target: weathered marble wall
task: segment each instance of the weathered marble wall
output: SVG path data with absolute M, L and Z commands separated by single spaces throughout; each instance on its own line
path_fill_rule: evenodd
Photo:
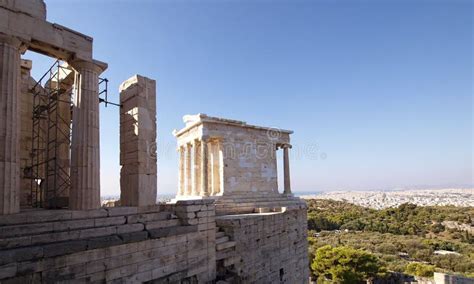
M 33 283 L 70 282 L 74 279 L 77 283 L 90 282 L 104 282 L 137 283 L 155 280 L 161 283 L 190 280 L 194 283 L 206 283 L 215 279 L 215 233 L 214 206 L 211 201 L 186 201 L 173 205 L 159 205 L 144 207 L 122 207 L 83 211 L 58 210 L 29 212 L 0 217 L 0 283 Z
M 269 139 L 267 131 L 265 130 L 209 123 L 203 129 L 203 136 L 214 137 L 222 137 L 223 166 L 223 195 L 247 195 L 255 193 L 259 193 L 278 194 L 278 181 L 275 142 Z
M 308 255 L 306 209 L 305 205 L 298 207 L 288 208 L 283 212 L 274 212 L 257 214 L 237 215 L 220 216 L 216 218 L 216 225 L 235 242 L 235 251 L 225 257 L 230 259 L 233 255 L 239 257 L 239 261 L 234 263 L 237 279 L 243 283 L 308 283 L 309 276 Z M 222 258 L 218 253 L 217 258 Z

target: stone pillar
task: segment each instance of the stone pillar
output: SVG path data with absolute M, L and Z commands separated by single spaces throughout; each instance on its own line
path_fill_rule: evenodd
M 220 191 L 220 154 L 219 143 L 221 143 L 217 140 L 213 140 L 211 143 L 211 156 L 210 154 L 211 162 L 211 195 L 215 195 L 219 193 Z
M 75 82 L 76 94 L 73 106 L 72 138 L 71 145 L 71 187 L 69 208 L 75 210 L 82 210 L 100 208 L 100 169 L 99 114 L 98 77 L 106 68 L 107 64 L 96 61 L 91 62 L 85 61 L 75 61 L 70 63 L 76 72 Z
M 189 196 L 190 195 L 192 194 L 192 145 L 189 143 L 187 143 L 185 153 L 186 153 L 185 158 L 186 180 L 185 195 Z
M 207 139 L 203 138 L 202 137 L 201 144 L 201 192 L 200 196 L 209 196 L 208 171 L 208 146 Z
M 193 174 L 192 195 L 194 196 L 198 196 L 200 191 L 199 189 L 200 187 L 200 158 L 201 160 L 200 154 L 200 150 L 199 141 L 194 139 L 193 144 Z
M 4 36 L 0 34 L 0 215 L 16 213 L 20 211 L 20 142 L 20 122 L 19 95 L 20 63 L 20 50 L 21 42 L 14 38 Z
M 291 189 L 290 175 L 289 156 L 289 150 L 291 147 L 291 145 L 287 144 L 286 144 L 282 146 L 284 151 L 283 159 L 284 161 L 284 194 L 288 194 L 288 195 L 292 194 Z
M 54 174 L 49 173 L 46 177 L 46 187 L 44 193 L 44 199 L 43 208 L 63 208 L 68 207 L 70 189 L 67 182 L 70 177 L 70 149 L 71 115 L 71 101 L 74 84 L 74 71 L 68 65 L 61 65 L 59 68 L 55 69 L 51 79 L 45 83 L 45 92 L 57 94 L 54 96 L 50 95 L 47 103 L 51 104 L 56 100 L 56 107 L 50 107 L 47 113 L 49 117 L 47 126 L 49 129 L 47 136 L 49 150 L 47 151 L 49 159 L 47 167 L 50 172 L 52 169 Z M 29 97 L 33 96 L 29 93 Z
M 219 182 L 219 194 L 222 195 L 224 191 L 224 156 L 223 141 L 221 140 L 219 140 L 217 146 L 219 166 L 218 168 Z
M 185 150 L 183 146 L 180 146 L 179 149 L 179 185 L 178 194 L 179 196 L 183 196 L 185 193 L 185 153 L 184 155 Z
M 21 165 L 20 174 L 21 178 L 20 183 L 20 206 L 31 206 L 32 202 L 31 188 L 32 176 L 31 165 L 32 157 L 31 159 L 32 151 L 32 128 L 33 106 L 33 96 L 30 90 L 33 86 L 33 80 L 30 75 L 32 64 L 32 60 L 21 60 L 21 102 L 20 104 L 21 122 L 20 149 L 20 156 L 21 160 L 20 165 Z
M 156 204 L 157 198 L 157 165 L 156 142 L 157 129 L 156 124 L 156 81 L 139 75 L 135 75 L 121 84 L 120 89 L 120 102 L 121 106 L 120 115 L 120 152 L 121 174 L 120 180 L 121 186 L 121 206 L 146 206 Z

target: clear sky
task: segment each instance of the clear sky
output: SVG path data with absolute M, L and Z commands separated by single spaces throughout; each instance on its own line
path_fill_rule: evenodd
M 157 80 L 158 142 L 158 194 L 176 193 L 177 185 L 177 157 L 172 130 L 182 128 L 182 115 L 200 113 L 242 120 L 254 124 L 294 130 L 291 168 L 293 191 L 388 189 L 403 187 L 429 187 L 472 186 L 473 182 L 473 5 L 470 1 L 235 1 L 68 1 L 46 0 L 49 20 L 94 37 L 94 57 L 110 64 L 103 76 L 110 80 L 110 99 L 118 102 L 118 87 L 121 82 L 137 73 Z M 103 195 L 119 194 L 119 115 L 116 107 L 101 108 L 101 174 Z M 52 62 L 44 57 L 29 53 L 23 57 L 33 59 L 33 74 L 37 79 Z

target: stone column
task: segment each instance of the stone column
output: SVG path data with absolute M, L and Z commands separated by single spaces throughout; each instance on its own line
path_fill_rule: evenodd
M 200 191 L 199 192 L 200 182 L 200 152 L 199 141 L 194 139 L 193 144 L 193 174 L 192 195 L 194 196 L 198 196 Z
M 284 151 L 283 159 L 284 161 L 284 194 L 292 195 L 291 189 L 290 176 L 289 155 L 289 150 L 291 147 L 291 145 L 287 144 L 286 144 L 282 146 Z
M 99 113 L 98 77 L 107 67 L 106 63 L 101 63 L 97 61 L 90 62 L 86 61 L 75 61 L 70 63 L 76 72 L 75 82 L 76 94 L 73 104 L 72 139 L 71 144 L 71 186 L 69 208 L 75 210 L 83 210 L 100 208 L 100 168 Z
M 20 122 L 19 95 L 20 63 L 20 50 L 21 42 L 13 37 L 7 37 L 0 34 L 0 215 L 16 213 L 20 211 L 20 146 Z
M 185 150 L 183 146 L 179 146 L 179 183 L 178 196 L 183 196 L 185 193 Z
M 218 168 L 219 182 L 219 194 L 222 195 L 224 191 L 224 157 L 223 140 L 219 140 L 217 146 L 219 166 Z
M 211 175 L 211 194 L 212 196 L 218 194 L 220 191 L 220 156 L 219 141 L 214 139 L 211 143 Z
M 120 177 L 121 191 L 121 197 L 120 201 L 122 206 L 146 206 L 156 204 L 157 194 L 157 165 L 156 142 L 157 129 L 156 124 L 156 81 L 139 75 L 135 75 L 122 83 L 120 87 L 120 155 L 121 173 Z
M 192 147 L 191 143 L 187 143 L 186 146 L 186 156 L 185 160 L 186 174 L 186 186 L 185 191 L 187 196 L 190 196 L 192 193 Z
M 209 190 L 208 185 L 209 187 L 208 180 L 208 145 L 207 140 L 206 138 L 202 138 L 201 143 L 201 192 L 200 196 L 209 196 Z
M 21 176 L 20 185 L 20 206 L 31 206 L 32 202 L 32 190 L 31 185 L 32 181 L 31 177 L 33 176 L 31 168 L 32 154 L 32 128 L 33 106 L 33 96 L 30 90 L 33 86 L 34 81 L 31 77 L 30 74 L 32 67 L 32 60 L 21 60 L 21 104 L 20 102 L 21 123 L 20 130 L 21 128 L 20 143 L 20 178 Z
M 50 95 L 47 103 L 51 104 L 56 103 L 56 107 L 49 107 L 50 111 L 46 113 L 49 116 L 47 126 L 49 129 L 47 136 L 49 147 L 47 154 L 49 160 L 46 167 L 55 174 L 46 175 L 46 187 L 44 193 L 44 197 L 43 208 L 63 208 L 68 207 L 70 188 L 67 181 L 70 179 L 70 149 L 71 115 L 71 101 L 74 84 L 74 72 L 71 67 L 63 64 L 59 68 L 55 69 L 50 79 L 45 83 L 45 91 L 51 94 L 55 93 L 55 96 Z M 27 97 L 33 97 L 30 93 Z

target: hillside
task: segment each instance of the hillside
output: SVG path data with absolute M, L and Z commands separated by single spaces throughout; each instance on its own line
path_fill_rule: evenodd
M 473 276 L 474 268 L 474 235 L 465 229 L 472 229 L 473 207 L 435 206 L 423 207 L 410 204 L 403 204 L 396 208 L 390 208 L 379 210 L 371 209 L 340 201 L 311 199 L 307 200 L 308 206 L 308 222 L 310 249 L 310 255 L 313 260 L 318 253 L 318 249 L 322 250 L 324 246 L 330 245 L 334 248 L 341 247 L 348 249 L 358 249 L 376 257 L 376 263 L 380 268 L 379 272 L 392 271 L 421 276 L 431 276 L 434 271 L 440 271 Z M 318 277 L 317 269 L 313 269 L 313 276 Z M 454 228 L 452 224 L 460 225 Z

